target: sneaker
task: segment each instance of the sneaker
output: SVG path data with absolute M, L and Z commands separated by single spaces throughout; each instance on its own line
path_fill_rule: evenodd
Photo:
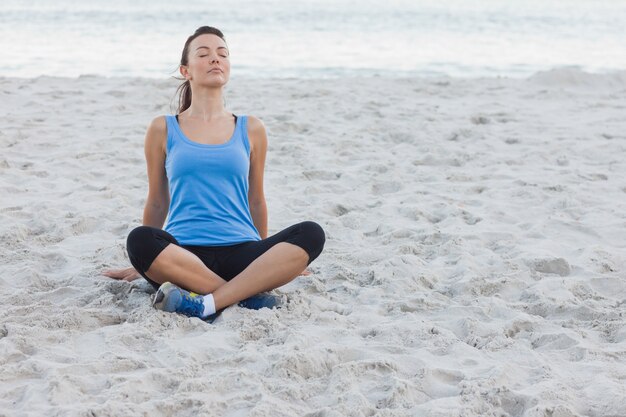
M 195 293 L 184 290 L 169 282 L 164 282 L 159 288 L 155 295 L 153 303 L 153 307 L 163 311 L 180 313 L 190 317 L 196 317 L 201 318 L 204 311 L 203 296 Z
M 265 307 L 270 309 L 275 308 L 280 308 L 282 305 L 280 298 L 281 297 L 265 292 L 264 293 L 260 293 L 248 298 L 241 301 L 237 304 L 241 307 L 249 309 L 258 310 Z

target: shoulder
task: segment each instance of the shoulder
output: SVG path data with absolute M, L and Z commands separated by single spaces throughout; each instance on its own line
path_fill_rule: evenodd
M 166 118 L 163 114 L 162 116 L 158 116 L 151 120 L 148 126 L 146 134 L 146 145 L 153 147 L 158 147 L 164 149 L 167 139 L 167 127 Z
M 166 133 L 167 131 L 166 115 L 162 115 L 156 117 L 152 119 L 148 127 L 148 129 L 154 132 L 162 133 Z
M 261 134 L 265 134 L 265 127 L 262 121 L 258 118 L 250 115 L 246 117 L 248 121 L 247 124 L 248 133 L 250 134 L 254 134 L 258 135 Z
M 248 137 L 250 141 L 252 152 L 256 149 L 264 149 L 267 145 L 267 136 L 265 126 L 263 122 L 258 118 L 254 116 L 249 115 L 247 118 L 247 129 Z

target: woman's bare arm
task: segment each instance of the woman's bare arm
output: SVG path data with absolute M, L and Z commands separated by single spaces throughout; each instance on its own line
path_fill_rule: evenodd
M 262 121 L 253 116 L 248 116 L 248 137 L 251 143 L 251 148 L 249 178 L 249 184 L 248 199 L 252 220 L 262 239 L 267 238 L 268 232 L 268 215 L 263 186 L 265 163 L 268 144 L 266 130 Z
M 168 213 L 170 198 L 168 186 L 168 182 L 165 169 L 165 164 L 167 133 L 166 121 L 164 115 L 154 119 L 148 127 L 145 138 L 144 148 L 147 167 L 148 183 L 148 193 L 143 214 L 143 225 L 162 228 Z

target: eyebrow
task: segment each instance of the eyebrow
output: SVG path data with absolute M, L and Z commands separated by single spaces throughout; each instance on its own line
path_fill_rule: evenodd
M 207 49 L 211 50 L 209 49 L 212 49 L 206 46 L 201 46 L 196 49 L 197 50 L 202 49 L 202 48 Z M 226 47 L 222 46 L 221 46 L 216 49 L 227 49 Z

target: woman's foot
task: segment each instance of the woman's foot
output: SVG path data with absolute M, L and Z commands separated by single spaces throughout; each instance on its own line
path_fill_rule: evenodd
M 155 295 L 153 306 L 157 309 L 168 312 L 174 312 L 186 315 L 190 317 L 194 317 L 203 318 L 204 309 L 203 296 L 185 290 L 169 282 L 165 282 L 160 286 Z
M 282 304 L 279 297 L 269 293 L 265 292 L 263 293 L 257 294 L 241 301 L 238 304 L 239 306 L 244 308 L 258 310 L 262 308 L 280 308 Z
M 204 296 L 185 290 L 169 282 L 165 282 L 160 286 L 155 295 L 153 306 L 157 309 L 168 312 L 176 312 L 191 317 L 197 317 L 212 322 L 220 315 L 223 309 L 220 310 L 215 313 L 205 317 Z M 240 307 L 257 310 L 264 308 L 280 308 L 282 304 L 279 297 L 268 293 L 260 293 L 243 300 L 238 303 Z

